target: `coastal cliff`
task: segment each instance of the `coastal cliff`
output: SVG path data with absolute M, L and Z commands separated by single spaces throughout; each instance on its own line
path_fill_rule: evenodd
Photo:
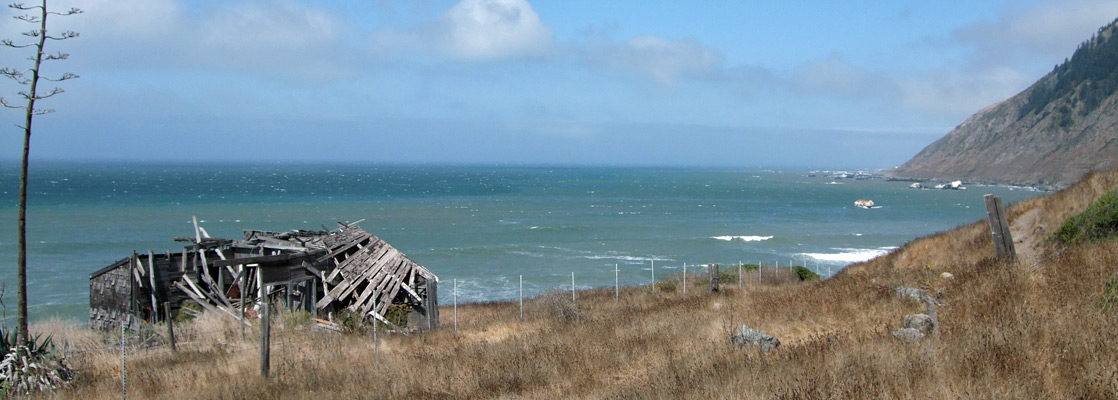
M 1042 186 L 1057 188 L 1067 187 L 1089 171 L 1118 168 L 1118 37 L 1117 19 L 1079 46 L 1074 55 L 1024 91 L 1008 99 L 978 111 L 942 138 L 926 147 L 912 159 L 890 172 L 894 177 L 906 179 L 955 180 Z

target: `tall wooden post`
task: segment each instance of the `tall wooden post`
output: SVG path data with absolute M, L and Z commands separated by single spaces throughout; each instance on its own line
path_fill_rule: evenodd
M 247 267 L 243 264 L 239 266 L 240 270 L 239 299 L 239 316 L 241 332 L 241 339 L 243 342 L 245 335 L 245 295 L 247 279 Z
M 428 326 L 429 330 L 434 330 L 438 328 L 439 324 L 438 296 L 437 281 L 432 278 L 425 278 L 427 281 L 427 293 L 426 303 Z
M 708 266 L 708 270 L 710 275 L 710 292 L 719 292 L 719 264 L 715 263 Z
M 172 351 L 173 352 L 177 352 L 176 342 L 174 332 L 174 321 L 170 305 L 170 302 L 164 302 L 163 306 L 165 314 L 165 321 L 167 325 L 168 337 Z
M 998 258 L 1006 257 L 1015 258 L 1016 254 L 1012 236 L 1005 209 L 1001 198 L 987 193 L 984 197 L 986 207 L 991 231 Z
M 270 303 L 269 299 L 265 297 L 262 301 L 261 330 L 261 350 L 260 369 L 262 377 L 267 378 L 269 374 L 270 364 Z M 268 285 L 265 289 L 265 292 L 270 292 L 272 286 Z

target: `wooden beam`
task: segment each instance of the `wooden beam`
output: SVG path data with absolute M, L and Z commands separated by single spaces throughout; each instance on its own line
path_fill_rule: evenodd
M 408 293 L 419 302 L 421 302 L 424 300 L 418 295 L 419 294 L 396 276 L 391 277 L 400 283 L 400 287 L 404 289 Z
M 197 294 L 189 288 L 183 285 L 182 285 L 181 281 L 176 281 L 175 284 L 182 292 L 186 294 L 194 300 L 200 305 L 209 310 L 216 310 L 216 308 L 205 299 L 203 295 Z
M 195 237 L 196 243 L 201 243 L 201 236 L 196 216 L 192 216 L 193 224 L 195 231 L 196 236 Z
M 148 276 L 151 287 L 150 295 L 152 302 L 153 322 L 157 322 L 159 313 L 158 309 L 161 302 L 158 301 L 157 296 L 156 283 L 153 252 L 149 248 L 148 255 Z
M 318 250 L 294 253 L 237 258 L 222 260 L 215 260 L 212 265 L 216 267 L 230 266 L 248 264 L 268 264 L 277 263 L 295 260 L 300 258 L 311 259 L 324 250 Z
M 216 295 L 216 296 L 225 306 L 232 307 L 231 303 L 226 297 L 223 292 L 224 288 L 220 285 L 214 282 L 213 279 L 205 275 L 201 275 L 203 280 L 212 289 L 210 292 Z
M 393 329 L 400 330 L 400 328 L 396 325 L 390 322 L 382 316 L 374 311 L 369 311 L 367 314 L 384 323 Z

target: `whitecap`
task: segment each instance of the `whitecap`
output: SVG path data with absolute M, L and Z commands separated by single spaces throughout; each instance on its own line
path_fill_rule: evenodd
M 740 240 L 748 242 L 763 241 L 768 240 L 773 238 L 773 236 L 715 236 L 710 238 L 712 239 L 726 241 Z
M 840 248 L 832 249 L 839 251 L 836 253 L 800 253 L 803 255 L 822 262 L 831 262 L 854 263 L 867 261 L 886 254 L 896 247 L 884 247 L 875 249 L 858 249 Z

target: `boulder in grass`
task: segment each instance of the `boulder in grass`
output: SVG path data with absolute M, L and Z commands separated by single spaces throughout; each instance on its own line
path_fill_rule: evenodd
M 912 301 L 917 302 L 921 302 L 924 300 L 924 296 L 925 292 L 920 289 L 910 287 L 900 286 L 895 289 L 896 296 Z
M 781 345 L 779 339 L 759 331 L 752 329 L 745 325 L 742 325 L 738 333 L 730 337 L 730 342 L 740 347 L 760 347 L 763 352 L 767 353 Z
M 933 318 L 926 314 L 920 313 L 915 314 L 910 314 L 905 316 L 904 323 L 904 328 L 914 329 L 925 335 L 930 335 L 934 333 L 935 329 L 935 322 Z
M 913 343 L 923 339 L 926 335 L 922 333 L 918 330 L 913 328 L 902 328 L 892 333 L 893 337 L 904 341 L 909 343 Z

